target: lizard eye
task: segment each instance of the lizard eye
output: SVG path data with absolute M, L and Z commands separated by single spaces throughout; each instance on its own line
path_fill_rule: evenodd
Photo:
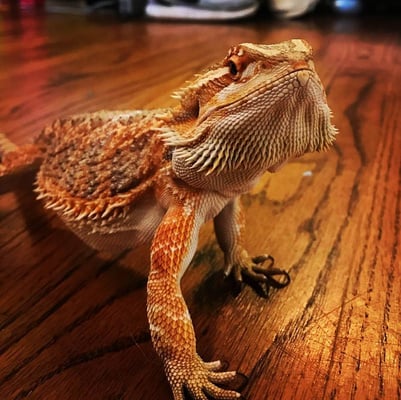
M 236 76 L 238 73 L 238 68 L 234 61 L 230 60 L 228 63 L 228 67 L 231 75 Z

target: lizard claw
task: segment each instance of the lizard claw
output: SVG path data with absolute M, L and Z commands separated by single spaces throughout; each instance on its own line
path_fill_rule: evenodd
M 289 284 L 291 280 L 289 275 L 287 271 L 277 268 L 272 268 L 275 262 L 274 258 L 270 255 L 263 255 L 252 258 L 252 261 L 256 264 L 253 268 L 253 270 L 256 274 L 265 276 L 265 281 L 268 285 L 277 289 L 284 288 Z M 269 261 L 269 265 L 265 267 L 260 266 L 257 264 L 262 264 L 266 261 Z M 275 277 L 281 277 L 281 279 L 275 279 Z
M 194 361 L 176 362 L 166 362 L 166 372 L 173 391 L 174 400 L 185 400 L 184 393 L 186 391 L 193 400 L 206 400 L 210 399 L 223 400 L 236 400 L 241 399 L 241 394 L 237 391 L 220 388 L 218 385 L 225 385 L 235 380 L 237 373 L 236 371 L 221 371 L 222 363 L 218 361 L 207 363 L 203 362 L 198 356 Z
M 243 279 L 254 288 L 254 290 L 265 298 L 268 294 L 270 287 L 278 289 L 286 287 L 290 282 L 290 275 L 284 270 L 273 267 L 275 260 L 271 255 L 262 255 L 251 258 L 243 251 L 237 261 L 227 266 L 225 270 L 226 275 L 231 274 L 238 285 L 242 286 Z M 268 265 L 262 265 L 267 261 Z

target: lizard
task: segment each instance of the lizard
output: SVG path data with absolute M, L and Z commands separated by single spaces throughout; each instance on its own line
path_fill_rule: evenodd
M 153 346 L 161 359 L 175 400 L 183 400 L 186 392 L 195 400 L 215 399 L 232 400 L 241 397 L 240 391 L 227 388 L 238 372 L 228 370 L 220 361 L 205 362 L 198 354 L 193 324 L 180 287 L 180 281 L 196 251 L 199 229 L 205 221 L 213 219 L 217 241 L 224 253 L 224 273 L 239 282 L 247 278 L 266 285 L 274 274 L 285 274 L 281 287 L 289 283 L 289 275 L 281 270 L 263 266 L 269 255 L 251 257 L 244 246 L 245 222 L 239 196 L 250 190 L 264 172 L 275 172 L 288 160 L 310 152 L 326 150 L 333 142 L 338 130 L 331 124 L 332 113 L 328 105 L 325 91 L 314 66 L 312 47 L 303 39 L 295 39 L 271 45 L 246 43 L 232 46 L 224 58 L 197 75 L 173 95 L 179 102 L 174 108 L 126 111 L 101 111 L 60 118 L 43 129 L 32 145 L 15 146 L 5 135 L 0 135 L 0 178 L 33 166 L 37 167 L 36 190 L 45 207 L 56 213 L 72 231 L 95 249 L 115 251 L 150 243 L 150 269 L 147 282 L 147 313 Z

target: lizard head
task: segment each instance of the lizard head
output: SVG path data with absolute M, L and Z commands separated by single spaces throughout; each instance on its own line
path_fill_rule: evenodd
M 325 149 L 334 141 L 336 130 L 331 123 L 331 112 L 327 104 L 325 91 L 315 69 L 312 57 L 312 49 L 306 41 L 296 39 L 273 45 L 258 45 L 247 43 L 232 47 L 224 59 L 196 77 L 194 81 L 176 94 L 181 104 L 176 114 L 177 129 L 165 133 L 164 138 L 167 144 L 173 147 L 173 167 L 179 177 L 192 184 L 204 186 L 209 182 L 211 187 L 219 187 L 223 183 L 248 181 L 266 171 L 275 171 L 277 167 L 289 159 L 300 156 L 306 153 Z M 187 128 L 180 131 L 179 124 L 184 123 Z

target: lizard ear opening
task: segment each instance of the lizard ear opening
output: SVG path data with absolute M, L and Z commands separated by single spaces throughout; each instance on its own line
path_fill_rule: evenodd
M 200 113 L 200 104 L 199 100 L 197 100 L 194 105 L 193 110 L 193 114 L 195 118 L 198 118 Z
M 185 119 L 190 118 L 190 119 L 195 118 L 196 120 L 199 116 L 200 112 L 200 103 L 199 99 L 195 96 L 193 95 L 189 95 L 191 96 L 187 96 L 180 99 L 181 101 L 182 110 L 180 112 L 181 116 Z

